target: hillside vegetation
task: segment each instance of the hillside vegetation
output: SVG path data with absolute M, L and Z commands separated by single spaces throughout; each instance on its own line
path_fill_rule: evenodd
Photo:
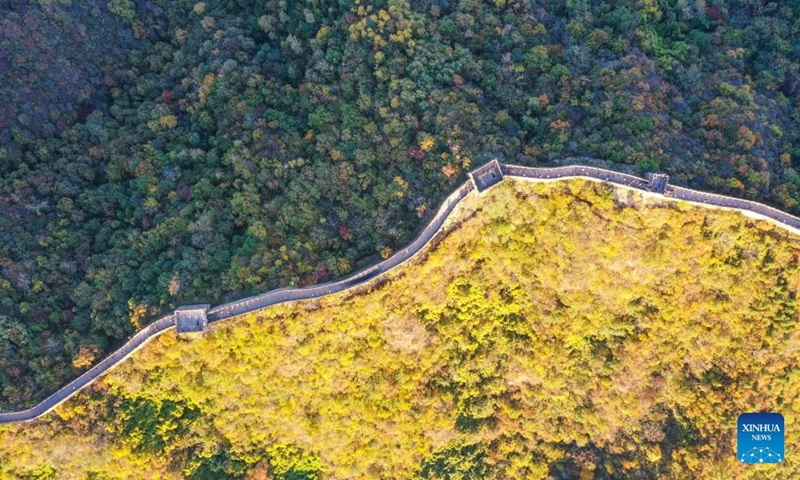
M 573 157 L 595 157 L 614 170 L 668 172 L 674 183 L 766 201 L 795 214 L 800 213 L 800 2 L 763 0 L 486 0 L 0 0 L 0 409 L 33 404 L 86 369 L 148 321 L 180 304 L 215 303 L 281 286 L 310 284 L 341 277 L 405 244 L 466 171 L 495 156 L 515 164 L 548 165 Z
M 0 427 L 0 475 L 4 478 L 191 478 L 305 479 L 338 478 L 582 478 L 789 478 L 799 474 L 795 419 L 800 411 L 800 336 L 796 295 L 799 285 L 800 240 L 773 225 L 730 212 L 667 202 L 590 181 L 543 183 L 509 180 L 478 196 L 473 194 L 458 207 L 451 231 L 432 250 L 360 292 L 275 307 L 215 326 L 209 334 L 194 340 L 164 334 L 106 377 L 39 422 Z M 786 463 L 764 469 L 738 464 L 735 455 L 735 421 L 740 412 L 777 411 L 787 417 Z

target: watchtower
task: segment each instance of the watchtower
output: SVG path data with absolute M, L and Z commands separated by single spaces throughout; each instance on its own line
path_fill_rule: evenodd
M 669 178 L 667 174 L 656 173 L 646 172 L 646 178 L 648 182 L 648 186 L 649 190 L 656 193 L 665 194 L 667 189 Z
M 182 306 L 175 310 L 175 319 L 177 332 L 180 334 L 187 333 L 193 333 L 202 332 L 206 330 L 208 324 L 207 311 L 211 305 L 205 304 L 197 305 Z
M 499 163 L 496 158 L 469 173 L 469 176 L 475 186 L 480 193 L 487 189 L 503 180 L 503 174 Z

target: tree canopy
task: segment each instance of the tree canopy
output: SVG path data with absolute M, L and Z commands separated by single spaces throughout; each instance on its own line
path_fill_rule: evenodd
M 800 213 L 800 137 L 796 126 L 800 118 L 800 8 L 797 3 L 735 0 L 702 1 L 470 0 L 289 1 L 285 0 L 24 0 L 0 2 L 0 225 L 0 316 L 0 337 L 26 339 L 0 350 L 0 409 L 30 405 L 73 378 L 153 318 L 181 304 L 213 303 L 286 285 L 303 285 L 338 278 L 404 245 L 466 171 L 497 155 L 510 163 L 542 166 L 592 156 L 610 168 L 635 172 L 665 170 L 675 183 L 766 201 L 795 214 Z

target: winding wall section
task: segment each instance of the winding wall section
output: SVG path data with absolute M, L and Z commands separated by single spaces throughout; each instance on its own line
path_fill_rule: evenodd
M 437 234 L 454 208 L 476 188 L 474 181 L 466 181 L 446 198 L 434 217 L 412 242 L 389 258 L 339 281 L 325 283 L 305 288 L 284 288 L 214 307 L 207 312 L 209 323 L 214 323 L 281 303 L 317 298 L 341 292 L 364 283 L 400 265 L 425 247 Z M 0 413 L 0 424 L 34 420 L 46 414 L 114 367 L 158 335 L 175 327 L 175 315 L 171 314 L 155 321 L 131 337 L 124 345 L 80 376 L 32 408 L 14 412 Z M 605 182 L 651 193 L 649 182 L 642 178 L 618 172 L 587 166 L 568 166 L 552 168 L 538 168 L 499 164 L 504 176 L 543 181 L 579 178 Z M 746 200 L 702 192 L 680 187 L 668 186 L 665 197 L 702 205 L 737 210 L 748 215 L 772 221 L 800 235 L 800 219 L 766 205 Z

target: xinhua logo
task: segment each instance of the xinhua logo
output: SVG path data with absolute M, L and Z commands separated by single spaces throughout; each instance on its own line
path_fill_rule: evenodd
M 784 417 L 778 413 L 743 413 L 738 418 L 737 440 L 738 446 L 738 459 L 744 463 L 781 463 L 784 459 Z

